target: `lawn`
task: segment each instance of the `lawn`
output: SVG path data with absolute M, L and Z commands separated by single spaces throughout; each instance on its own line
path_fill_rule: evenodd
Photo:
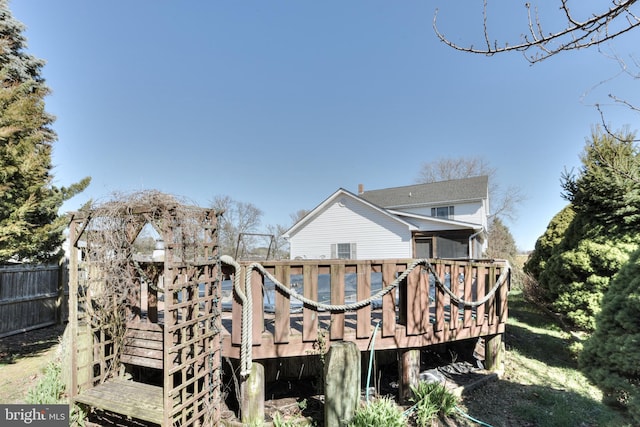
M 460 405 L 468 414 L 492 426 L 538 426 L 542 427 L 597 426 L 632 426 L 631 420 L 623 414 L 603 404 L 601 391 L 593 386 L 578 369 L 575 357 L 570 348 L 578 339 L 573 335 L 561 329 L 548 314 L 525 301 L 521 293 L 512 292 L 509 301 L 509 320 L 506 328 L 505 339 L 506 352 L 504 372 L 500 379 L 472 392 Z
M 509 308 L 509 318 L 504 340 L 506 348 L 504 371 L 500 379 L 490 382 L 466 395 L 458 405 L 460 409 L 471 417 L 493 427 L 510 426 L 525 427 L 529 426 L 550 427 L 576 426 L 583 427 L 610 426 L 614 427 L 634 425 L 630 419 L 623 414 L 601 403 L 602 394 L 595 386 L 591 385 L 579 370 L 570 346 L 578 340 L 575 336 L 562 330 L 552 318 L 534 305 L 525 301 L 520 293 L 514 292 L 510 295 Z M 23 403 L 28 389 L 34 385 L 53 355 L 62 327 L 52 327 L 0 339 L 0 403 Z M 444 425 L 471 426 L 480 425 L 458 414 L 454 419 L 444 420 Z

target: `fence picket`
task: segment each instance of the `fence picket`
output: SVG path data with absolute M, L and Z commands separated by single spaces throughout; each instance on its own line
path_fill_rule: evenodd
M 68 319 L 68 271 L 67 263 L 57 265 L 38 265 L 24 264 L 2 267 L 0 269 L 0 338 L 35 329 L 63 322 Z

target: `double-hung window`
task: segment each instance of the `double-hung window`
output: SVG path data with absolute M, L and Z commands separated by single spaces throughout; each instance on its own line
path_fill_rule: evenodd
M 336 259 L 356 259 L 357 254 L 356 253 L 356 243 L 337 243 L 331 245 L 331 258 Z
M 434 217 L 442 218 L 447 219 L 452 218 L 454 215 L 454 206 L 446 206 L 442 207 L 437 207 L 431 208 L 431 216 Z

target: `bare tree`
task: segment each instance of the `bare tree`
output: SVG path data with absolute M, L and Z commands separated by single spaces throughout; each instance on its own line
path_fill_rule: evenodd
M 460 157 L 458 158 L 442 158 L 436 161 L 424 163 L 419 172 L 418 182 L 423 183 L 427 183 L 439 181 L 468 178 L 476 176 L 495 176 L 496 170 L 489 165 L 484 159 L 477 157 Z
M 292 222 L 292 225 L 294 225 L 308 214 L 310 211 L 305 209 L 301 209 L 289 215 Z
M 490 55 L 498 53 L 514 51 L 524 52 L 526 58 L 532 63 L 539 62 L 561 52 L 598 46 L 640 26 L 640 10 L 635 10 L 637 0 L 611 0 L 608 8 L 603 1 L 600 10 L 587 12 L 584 16 L 579 16 L 570 5 L 570 0 L 560 0 L 559 12 L 562 16 L 564 23 L 561 28 L 548 31 L 544 26 L 537 7 L 528 2 L 524 3 L 528 19 L 526 33 L 522 34 L 521 40 L 515 43 L 499 42 L 492 39 L 489 34 L 488 21 L 488 0 L 483 0 L 484 5 L 483 10 L 484 43 L 480 48 L 473 45 L 461 45 L 453 41 L 442 33 L 438 27 L 438 11 L 434 14 L 433 25 L 434 30 L 439 39 L 450 47 L 462 51 Z M 576 8 L 580 7 L 580 0 L 576 0 L 573 4 Z
M 222 211 L 223 213 L 219 223 L 219 238 L 220 254 L 234 255 L 240 233 L 255 233 L 260 225 L 263 212 L 259 208 L 252 204 L 235 200 L 229 196 L 223 196 L 219 195 L 211 202 L 211 206 L 217 211 Z M 244 244 L 249 246 L 255 243 L 249 238 L 244 240 Z
M 527 19 L 522 23 L 527 27 L 516 42 L 494 40 L 489 31 L 489 0 L 483 0 L 483 27 L 482 41 L 479 46 L 472 43 L 460 44 L 444 34 L 438 26 L 438 10 L 434 13 L 433 28 L 438 38 L 444 43 L 454 49 L 464 52 L 487 55 L 511 52 L 521 52 L 528 61 L 533 64 L 567 51 L 595 48 L 605 56 L 616 61 L 620 69 L 618 75 L 625 75 L 635 80 L 640 80 L 640 60 L 631 54 L 627 59 L 615 51 L 609 42 L 640 27 L 640 3 L 636 0 L 611 0 L 607 3 L 602 1 L 598 6 L 586 5 L 580 0 L 561 0 L 540 2 L 540 8 L 529 2 L 524 3 Z M 640 112 L 640 108 L 627 98 L 623 98 L 614 94 L 607 95 L 615 105 L 627 107 L 636 112 Z M 600 102 L 594 104 L 600 115 L 603 128 L 611 135 L 616 135 L 608 128 Z M 562 22 L 559 26 L 550 30 L 544 22 Z M 552 9 L 551 3 L 557 6 Z M 596 85 L 602 85 L 606 80 Z M 604 48 L 605 43 L 609 48 Z
M 476 176 L 488 176 L 489 180 L 489 193 L 491 212 L 491 219 L 498 217 L 507 218 L 511 220 L 515 219 L 517 207 L 525 198 L 521 191 L 518 187 L 514 186 L 503 188 L 496 182 L 496 169 L 491 167 L 484 159 L 477 157 L 460 157 L 458 158 L 443 158 L 429 162 L 425 162 L 420 169 L 416 182 L 419 183 L 427 183 L 447 180 L 468 178 Z
M 284 226 L 278 224 L 274 225 L 269 224 L 267 227 L 267 232 L 274 236 L 273 245 L 273 259 L 289 259 L 289 243 L 282 237 L 288 228 Z

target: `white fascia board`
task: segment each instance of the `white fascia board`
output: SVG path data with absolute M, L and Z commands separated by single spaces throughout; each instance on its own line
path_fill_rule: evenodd
M 283 234 L 283 238 L 287 239 L 310 221 L 314 217 L 332 204 L 340 197 L 348 197 L 359 203 L 365 205 L 406 226 L 410 231 L 416 231 L 420 229 L 412 224 L 400 218 L 396 215 L 385 209 L 379 207 L 367 201 L 344 189 L 340 188 L 316 207 L 303 218 L 295 224 Z
M 344 190 L 340 188 L 317 206 L 306 215 L 299 221 L 283 234 L 283 238 L 287 239 L 299 229 L 301 228 L 311 220 L 316 215 L 334 202 L 334 200 L 341 196 L 344 192 L 349 193 Z
M 465 222 L 452 220 L 441 218 L 409 213 L 401 211 L 388 210 L 387 211 L 395 216 L 403 216 L 407 217 L 441 224 L 445 224 L 459 227 L 472 229 L 475 231 L 483 230 L 483 226 L 479 224 Z M 419 229 L 418 227 L 414 227 L 414 229 Z

